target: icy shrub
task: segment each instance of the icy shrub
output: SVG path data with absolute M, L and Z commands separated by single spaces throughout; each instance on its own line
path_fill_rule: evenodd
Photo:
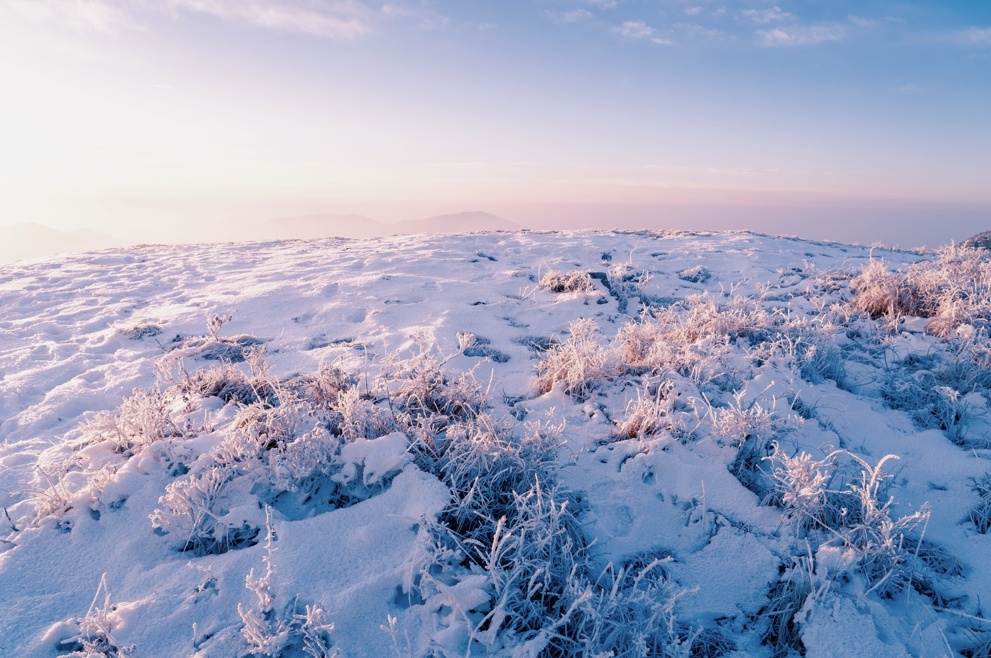
M 308 400 L 315 408 L 320 409 L 335 405 L 340 395 L 347 390 L 357 387 L 357 379 L 353 376 L 336 367 L 330 366 L 323 366 L 314 374 L 297 376 L 285 382 L 284 387 L 292 392 L 299 398 Z
M 768 460 L 772 463 L 771 476 L 774 488 L 766 500 L 783 508 L 785 521 L 794 526 L 799 536 L 811 529 L 838 529 L 844 520 L 843 510 L 853 501 L 848 493 L 832 490 L 830 486 L 836 473 L 836 459 L 844 452 L 835 450 L 817 461 L 811 455 L 803 451 L 789 458 L 775 442 Z
M 516 495 L 529 491 L 540 481 L 546 485 L 554 479 L 556 452 L 559 442 L 560 429 L 533 423 L 521 438 L 512 435 L 512 425 L 498 421 L 485 412 L 475 418 L 459 422 L 448 428 L 444 437 L 416 440 L 412 447 L 417 462 L 423 469 L 436 475 L 451 488 L 452 502 L 441 518 L 458 536 L 487 545 L 495 533 L 496 525 L 502 517 L 511 516 L 516 513 Z
M 682 433 L 683 429 L 681 422 L 674 416 L 674 398 L 672 394 L 675 384 L 670 380 L 666 380 L 654 387 L 653 394 L 648 388 L 642 392 L 638 388 L 636 401 L 632 401 L 627 405 L 625 417 L 619 425 L 617 432 L 617 438 L 637 438 L 641 439 L 667 431 L 678 434 Z
M 73 620 L 80 630 L 76 636 L 59 642 L 57 649 L 70 651 L 70 653 L 62 654 L 58 658 L 125 658 L 136 655 L 136 648 L 132 645 L 122 645 L 113 637 L 112 628 L 118 621 L 115 607 L 111 603 L 105 573 L 102 577 L 93 600 L 87 613 L 83 618 Z
M 576 270 L 565 273 L 549 270 L 541 279 L 539 283 L 540 286 L 556 293 L 591 293 L 596 292 L 596 288 L 590 274 L 586 271 Z
M 271 495 L 272 500 L 281 495 L 296 494 L 302 504 L 308 503 L 311 498 L 319 496 L 330 499 L 330 493 L 325 490 L 335 488 L 329 478 L 340 471 L 341 466 L 340 457 L 343 441 L 341 437 L 333 435 L 318 425 L 312 430 L 303 434 L 292 441 L 273 449 L 268 456 L 268 467 L 267 471 L 272 490 Z
M 576 583 L 571 596 L 577 603 L 577 609 L 568 620 L 567 631 L 562 639 L 563 655 L 588 657 L 609 656 L 620 658 L 647 656 L 720 656 L 733 650 L 732 644 L 713 634 L 704 634 L 679 626 L 674 610 L 678 598 L 686 593 L 675 585 L 664 572 L 662 560 L 656 559 L 645 564 L 634 562 L 617 571 L 611 566 L 593 583 L 586 582 Z
M 181 338 L 177 337 L 178 342 L 171 348 L 180 349 L 187 354 L 207 360 L 231 363 L 239 363 L 245 361 L 250 352 L 265 342 L 253 336 L 247 335 L 240 335 L 229 337 L 223 337 L 218 334 L 223 326 L 232 319 L 232 315 L 220 315 L 210 312 L 207 316 L 207 326 L 208 336 Z
M 873 466 L 853 453 L 846 453 L 862 467 L 860 480 L 850 485 L 850 493 L 856 497 L 857 506 L 849 511 L 850 518 L 846 520 L 839 536 L 831 541 L 853 552 L 858 569 L 868 587 L 868 592 L 876 591 L 880 596 L 889 596 L 908 587 L 923 590 L 932 588 L 931 578 L 933 571 L 914 549 L 920 544 L 910 535 L 921 528 L 923 532 L 930 515 L 928 505 L 899 519 L 891 516 L 892 498 L 884 500 L 880 498 L 886 478 L 881 471 L 886 463 L 898 457 L 889 454 Z
M 394 433 L 371 440 L 360 438 L 350 441 L 330 434 L 320 425 L 284 446 L 272 450 L 268 455 L 267 467 L 256 486 L 257 495 L 266 503 L 278 509 L 290 519 L 349 506 L 381 493 L 412 459 L 407 453 L 409 442 L 406 434 Z
M 609 292 L 617 301 L 619 313 L 626 313 L 630 300 L 640 300 L 643 288 L 649 280 L 648 272 L 635 270 L 631 263 L 616 263 L 606 272 L 605 281 Z
M 216 397 L 227 403 L 250 404 L 258 402 L 271 402 L 276 395 L 274 380 L 264 360 L 264 352 L 259 349 L 248 349 L 241 361 L 247 361 L 248 370 L 230 361 L 223 361 L 209 368 L 202 368 L 191 374 L 185 368 L 181 354 L 173 352 L 162 358 L 157 365 L 157 376 L 160 382 L 166 385 L 165 395 L 172 399 L 180 399 L 188 404 L 195 399 Z
M 550 347 L 536 367 L 538 374 L 536 384 L 541 393 L 549 392 L 558 381 L 563 385 L 565 393 L 579 400 L 585 399 L 598 385 L 601 380 L 614 378 L 619 372 L 619 364 L 614 351 L 604 344 L 598 328 L 593 320 L 586 318 L 573 321 L 569 326 L 570 335 L 568 339 Z
M 482 623 L 490 635 L 507 632 L 526 640 L 538 638 L 537 642 L 547 642 L 542 650 L 567 656 L 567 645 L 559 630 L 573 612 L 578 602 L 567 595 L 571 580 L 586 564 L 586 542 L 577 520 L 570 508 L 567 492 L 554 488 L 545 491 L 538 481 L 530 490 L 522 493 L 514 492 L 510 513 L 498 519 L 489 544 L 476 547 L 494 592 L 492 608 Z
M 113 443 L 117 452 L 125 453 L 163 439 L 183 437 L 184 433 L 174 422 L 168 398 L 156 389 L 149 391 L 142 389 L 134 389 L 133 393 L 121 402 L 118 413 L 101 412 L 97 414 L 83 426 L 84 432 L 93 436 L 93 440 L 108 440 Z
M 623 326 L 618 335 L 619 352 L 626 369 L 631 372 L 660 373 L 674 371 L 698 383 L 711 380 L 720 375 L 727 376 L 728 365 L 721 360 L 741 338 L 759 339 L 764 333 L 759 329 L 769 323 L 768 316 L 759 303 L 744 297 L 733 297 L 723 307 L 719 307 L 707 294 L 691 296 L 666 308 L 645 310 L 638 322 L 630 322 Z
M 72 502 L 75 492 L 70 490 L 66 484 L 65 477 L 76 465 L 74 459 L 62 459 L 52 463 L 39 464 L 36 470 L 38 476 L 35 483 L 29 486 L 26 492 L 33 504 L 34 512 L 32 523 L 38 523 L 47 518 L 59 518 L 72 509 Z M 61 524 L 61 520 L 56 523 Z
M 885 316 L 894 317 L 898 315 L 917 315 L 918 307 L 917 292 L 910 287 L 904 276 L 889 271 L 884 261 L 871 259 L 863 268 L 860 274 L 849 283 L 854 295 L 851 305 L 855 311 L 866 314 L 873 318 L 880 318 Z
M 764 405 L 755 400 L 747 404 L 743 403 L 744 391 L 740 390 L 733 395 L 733 403 L 723 408 L 711 408 L 712 433 L 719 441 L 738 448 L 737 455 L 728 470 L 747 488 L 763 498 L 769 491 L 768 477 L 763 467 L 763 462 L 770 452 L 773 440 L 801 424 L 802 420 L 799 416 L 789 413 L 783 415 L 776 412 L 776 402 L 773 398 L 770 405 Z
M 232 423 L 228 443 L 237 461 L 242 461 L 250 456 L 259 455 L 264 451 L 286 444 L 294 439 L 306 419 L 311 416 L 311 408 L 307 401 L 283 392 L 274 404 L 258 402 L 241 407 Z
M 319 606 L 313 605 L 300 606 L 297 598 L 287 604 L 280 610 L 276 609 L 274 596 L 271 590 L 273 574 L 272 560 L 274 535 L 270 523 L 266 535 L 265 554 L 262 559 L 265 565 L 265 574 L 256 578 L 254 568 L 250 571 L 246 579 L 245 587 L 256 595 L 257 603 L 251 608 L 238 603 L 238 613 L 242 622 L 242 636 L 247 645 L 248 655 L 254 658 L 279 658 L 292 655 L 305 655 L 311 658 L 332 658 L 338 654 L 333 645 L 330 634 L 335 626 L 327 620 L 327 615 Z
M 969 439 L 965 432 L 975 410 L 961 392 L 945 384 L 939 373 L 928 371 L 922 371 L 912 374 L 900 369 L 891 372 L 886 376 L 881 393 L 883 398 L 893 409 L 909 411 L 914 424 L 921 429 L 941 429 L 953 442 L 966 447 L 982 447 L 988 443 L 984 438 Z
M 711 272 L 701 264 L 693 267 L 683 270 L 678 273 L 678 278 L 685 281 L 693 283 L 706 283 L 711 277 Z
M 814 324 L 810 322 L 775 314 L 768 317 L 775 322 L 761 329 L 762 336 L 750 352 L 750 356 L 755 365 L 760 366 L 769 361 L 783 359 L 785 365 L 792 368 L 805 380 L 814 384 L 820 384 L 829 379 L 839 384 L 845 380 L 844 357 L 834 339 L 835 329 L 830 325 L 821 321 Z
M 458 334 L 459 351 L 439 361 L 422 341 L 419 346 L 419 353 L 398 364 L 396 371 L 388 375 L 395 389 L 391 401 L 403 416 L 400 421 L 408 425 L 419 423 L 440 432 L 447 424 L 475 416 L 488 406 L 488 400 L 469 371 L 453 376 L 443 368 L 452 359 L 474 345 L 475 337 L 471 334 Z
M 214 465 L 200 472 L 188 474 L 166 486 L 166 493 L 160 499 L 161 509 L 156 509 L 150 517 L 153 527 L 163 533 L 171 534 L 177 543 L 177 549 L 184 552 L 189 551 L 197 555 L 220 554 L 232 549 L 254 544 L 259 528 L 250 526 L 244 519 L 228 516 L 229 499 L 226 490 L 235 476 L 231 470 L 218 465 Z
M 885 498 L 888 479 L 882 472 L 883 467 L 897 456 L 887 455 L 874 467 L 861 457 L 844 450 L 835 451 L 818 460 L 803 452 L 791 457 L 785 456 L 777 445 L 771 457 L 774 488 L 768 500 L 783 507 L 785 519 L 795 528 L 796 534 L 821 547 L 833 547 L 863 580 L 868 593 L 875 592 L 883 598 L 910 587 L 937 602 L 944 601 L 935 586 L 938 577 L 962 575 L 963 568 L 959 561 L 934 544 L 923 539 L 930 512 L 926 505 L 915 512 L 896 518 L 892 515 L 893 497 Z M 837 462 L 842 458 L 848 459 L 848 466 L 860 471 L 852 477 Z M 846 487 L 837 488 L 835 483 L 849 478 Z
M 758 612 L 757 621 L 760 626 L 763 642 L 772 649 L 774 658 L 784 658 L 794 655 L 805 655 L 805 648 L 801 638 L 800 619 L 805 613 L 813 588 L 813 560 L 811 556 L 792 558 L 792 563 L 772 585 L 768 593 L 769 603 Z
M 985 534 L 991 530 L 991 473 L 985 473 L 979 480 L 975 479 L 973 483 L 973 490 L 979 497 L 978 503 L 971 508 L 969 516 L 971 521 L 977 528 L 980 533 Z
M 359 438 L 373 438 L 384 435 L 396 428 L 396 420 L 384 409 L 375 405 L 371 400 L 361 394 L 357 386 L 345 389 L 338 393 L 335 410 L 339 415 L 339 432 L 346 439 L 351 440 Z M 448 406 L 456 406 L 452 403 Z
M 521 437 L 513 434 L 514 425 L 497 421 L 485 412 L 477 417 L 452 424 L 441 437 L 415 440 L 412 448 L 420 467 L 435 474 L 451 488 L 451 501 L 431 530 L 435 543 L 433 561 L 423 570 L 418 588 L 421 596 L 430 602 L 467 588 L 451 606 L 462 609 L 466 645 L 456 643 L 454 630 L 449 631 L 456 655 L 475 643 L 492 649 L 521 645 L 534 655 L 573 655 L 574 639 L 563 636 L 580 603 L 572 595 L 576 579 L 585 578 L 588 564 L 587 541 L 578 520 L 578 504 L 573 494 L 557 484 L 557 452 L 561 428 L 533 423 L 527 425 Z
M 910 315 L 929 319 L 926 330 L 933 335 L 949 338 L 960 326 L 986 327 L 991 317 L 991 263 L 983 251 L 951 246 L 938 251 L 935 259 L 914 264 L 904 271 L 889 272 L 882 261 L 872 260 L 850 284 L 855 296 L 851 302 L 852 309 L 875 318 Z

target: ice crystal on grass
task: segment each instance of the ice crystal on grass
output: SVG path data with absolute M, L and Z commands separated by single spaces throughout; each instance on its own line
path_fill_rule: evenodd
M 991 473 L 985 473 L 981 478 L 974 480 L 972 489 L 978 496 L 978 502 L 971 508 L 969 516 L 971 521 L 976 527 L 980 533 L 985 534 L 991 530 Z
M 591 293 L 596 292 L 596 288 L 591 276 L 587 271 L 582 271 L 578 270 L 566 272 L 560 272 L 553 270 L 549 270 L 541 279 L 539 283 L 540 286 L 552 292 L 559 293 Z
M 136 648 L 132 645 L 123 645 L 113 636 L 113 629 L 119 622 L 116 605 L 111 604 L 111 598 L 105 573 L 101 578 L 94 598 L 86 615 L 72 622 L 78 626 L 78 635 L 59 642 L 58 649 L 62 650 L 69 649 L 70 653 L 60 655 L 59 658 L 128 658 L 136 655 Z
M 562 384 L 564 392 L 580 400 L 584 399 L 603 381 L 619 375 L 620 364 L 614 351 L 605 344 L 597 325 L 590 319 L 584 318 L 572 322 L 569 328 L 570 335 L 565 341 L 552 345 L 544 354 L 537 366 L 537 387 L 540 392 L 548 392 L 558 383 Z

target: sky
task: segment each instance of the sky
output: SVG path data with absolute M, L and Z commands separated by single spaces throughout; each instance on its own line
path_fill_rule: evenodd
M 238 225 L 276 217 L 316 213 L 356 213 L 386 221 L 481 209 L 535 228 L 739 228 L 838 240 L 913 246 L 958 240 L 991 227 L 991 2 L 796 0 L 157 0 L 0 0 L 0 226 L 32 221 L 62 229 L 89 227 L 125 238 L 188 241 L 220 235 L 235 239 Z

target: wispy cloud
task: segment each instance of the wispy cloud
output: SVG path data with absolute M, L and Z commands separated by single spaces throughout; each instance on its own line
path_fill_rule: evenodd
M 850 14 L 847 18 L 850 23 L 859 27 L 874 27 L 879 25 L 883 22 L 877 19 L 873 19 Z
M 758 24 L 767 24 L 775 22 L 780 22 L 791 17 L 791 14 L 782 10 L 779 6 L 774 6 L 766 9 L 760 10 L 754 8 L 742 10 L 740 14 Z
M 770 47 L 791 47 L 815 45 L 824 43 L 842 41 L 846 35 L 846 30 L 842 25 L 832 24 L 803 25 L 797 24 L 796 25 L 782 26 L 765 30 L 758 30 L 757 35 L 762 45 Z
M 223 20 L 245 24 L 261 28 L 281 31 L 296 32 L 335 39 L 355 39 L 371 31 L 375 12 L 359 2 L 353 0 L 314 2 L 280 2 L 276 0 L 167 0 L 168 5 L 175 10 L 201 13 L 215 16 Z M 390 6 L 390 12 L 395 13 L 395 8 Z
M 703 11 L 703 7 L 699 6 L 690 6 L 683 9 L 684 13 L 690 16 L 694 16 L 699 14 Z
M 304 34 L 339 40 L 354 40 L 371 32 L 379 25 L 401 22 L 423 28 L 440 28 L 448 23 L 447 19 L 426 8 L 422 4 L 402 1 L 373 5 L 371 0 L 0 0 L 0 19 L 6 14 L 22 22 L 53 25 L 57 28 L 112 33 L 139 25 L 148 17 L 165 13 L 176 17 L 184 15 L 208 15 L 227 22 L 268 30 Z
M 611 9 L 615 7 L 619 4 L 619 0 L 584 0 L 588 4 L 603 9 Z
M 955 34 L 952 40 L 958 43 L 965 45 L 986 47 L 991 45 L 991 27 L 973 27 L 961 31 Z
M 92 31 L 104 33 L 114 33 L 132 24 L 132 19 L 129 13 L 117 5 L 101 0 L 4 0 L 0 5 L 0 17 L 6 14 L 11 18 L 19 21 L 37 24 L 51 24 L 60 28 L 78 31 Z
M 692 37 L 701 37 L 716 40 L 720 40 L 724 38 L 723 34 L 719 29 L 713 28 L 708 28 L 703 25 L 695 23 L 688 23 L 680 22 L 673 25 L 674 29 L 679 30 Z
M 547 16 L 557 23 L 566 24 L 573 24 L 593 18 L 593 14 L 586 9 L 582 8 L 576 9 L 564 12 L 547 12 Z
M 657 36 L 656 30 L 642 21 L 626 21 L 620 26 L 614 28 L 613 31 L 625 39 L 634 40 L 648 40 L 653 43 L 660 45 L 670 45 L 672 41 Z

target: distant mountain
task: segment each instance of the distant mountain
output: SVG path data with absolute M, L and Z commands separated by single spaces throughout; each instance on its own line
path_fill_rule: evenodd
M 325 213 L 272 219 L 252 226 L 246 227 L 240 237 L 247 240 L 315 239 L 330 237 L 363 238 L 376 237 L 388 234 L 389 230 L 386 225 L 364 216 L 352 214 L 337 214 Z
M 81 252 L 120 246 L 120 241 L 108 235 L 89 229 L 80 229 L 69 231 L 58 230 L 34 223 L 24 223 L 6 227 L 0 227 L 0 263 L 7 263 L 25 259 L 53 256 L 59 254 Z
M 393 233 L 442 233 L 442 234 L 500 230 L 509 231 L 520 230 L 520 225 L 487 212 L 477 211 L 464 212 L 435 216 L 423 219 L 403 221 L 391 227 Z
M 991 251 L 991 231 L 985 231 L 969 238 L 962 243 L 962 246 L 967 247 L 988 250 L 986 251 Z

